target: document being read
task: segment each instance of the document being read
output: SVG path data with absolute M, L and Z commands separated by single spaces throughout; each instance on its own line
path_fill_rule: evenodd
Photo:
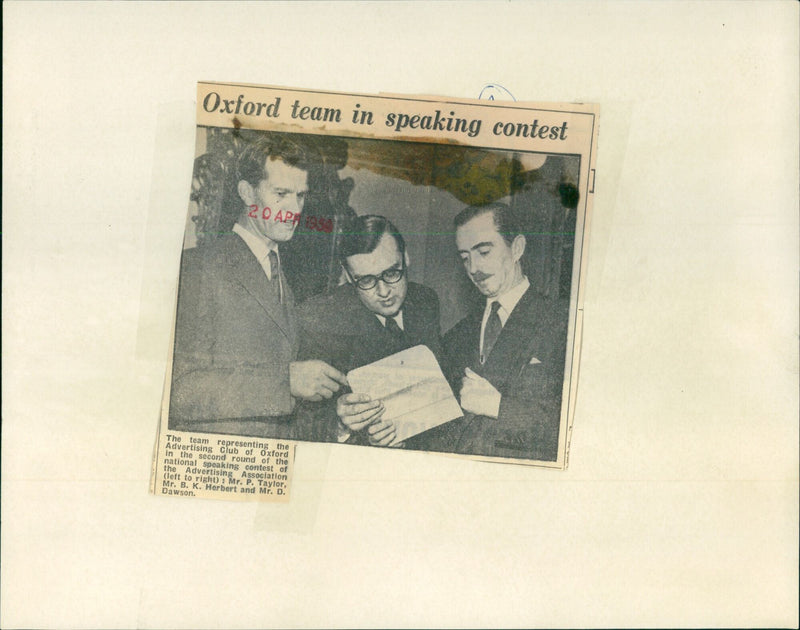
M 418 345 L 348 372 L 347 378 L 354 393 L 366 393 L 373 399 L 382 400 L 385 408 L 383 418 L 392 421 L 396 428 L 398 442 L 462 416 L 463 412 L 451 390 L 432 351 L 424 345 Z

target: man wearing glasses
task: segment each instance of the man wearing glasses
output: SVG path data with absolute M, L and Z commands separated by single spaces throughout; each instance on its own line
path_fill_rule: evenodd
M 344 230 L 340 243 L 340 259 L 347 282 L 329 294 L 312 298 L 300 307 L 298 316 L 301 332 L 300 360 L 315 359 L 324 361 L 343 373 L 416 345 L 427 345 L 438 358 L 440 351 L 439 303 L 435 291 L 409 281 L 407 275 L 409 261 L 402 235 L 387 218 L 376 215 L 363 215 L 354 219 Z M 365 395 L 346 393 L 335 401 L 305 402 L 297 407 L 295 418 L 298 440 L 332 441 L 397 447 L 395 426 L 382 419 L 383 407 L 381 401 L 372 401 Z

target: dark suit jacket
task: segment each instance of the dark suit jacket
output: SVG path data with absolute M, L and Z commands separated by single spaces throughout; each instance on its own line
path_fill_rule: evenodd
M 317 359 L 325 361 L 345 374 L 355 368 L 375 361 L 400 351 L 420 344 L 428 346 L 438 358 L 441 353 L 439 303 L 435 291 L 410 281 L 403 309 L 404 338 L 400 340 L 392 336 L 373 313 L 366 309 L 357 296 L 355 288 L 349 285 L 338 286 L 331 294 L 311 298 L 299 307 L 298 314 L 301 342 L 299 356 L 300 360 Z M 295 412 L 296 434 L 297 439 L 312 441 L 337 441 L 338 416 L 335 411 L 335 400 L 349 389 L 343 389 L 330 400 L 318 403 L 306 402 L 299 404 Z M 367 444 L 364 432 L 357 432 L 348 441 L 352 443 Z
M 485 364 L 481 366 L 479 360 L 479 340 L 483 310 L 477 310 L 454 326 L 444 337 L 445 372 L 455 390 L 460 392 L 460 382 L 467 367 L 489 380 L 502 396 L 497 419 L 471 414 L 446 426 L 449 433 L 441 450 L 454 450 L 461 453 L 552 461 L 557 460 L 557 454 L 566 348 L 568 300 L 546 300 L 538 297 L 533 289 L 529 288 L 512 311 Z
M 293 297 L 284 279 L 284 306 L 275 299 L 275 286 L 270 284 L 261 266 L 244 241 L 237 234 L 227 234 L 205 247 L 185 251 L 182 260 L 177 312 L 169 428 L 270 437 L 288 437 L 290 433 L 288 417 L 294 407 L 289 385 L 289 363 L 295 359 L 298 350 Z

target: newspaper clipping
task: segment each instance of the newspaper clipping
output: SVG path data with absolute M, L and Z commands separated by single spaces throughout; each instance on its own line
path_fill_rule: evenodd
M 598 107 L 585 104 L 542 104 L 420 96 L 366 95 L 238 84 L 198 83 L 196 152 L 178 283 L 174 329 L 152 470 L 151 493 L 240 500 L 289 501 L 294 451 L 305 442 L 337 442 L 343 448 L 391 448 L 564 469 L 567 464 L 578 377 L 584 275 L 598 125 Z

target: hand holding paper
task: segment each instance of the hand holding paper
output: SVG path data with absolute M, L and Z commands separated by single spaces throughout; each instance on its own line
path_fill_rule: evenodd
M 391 420 L 387 420 L 383 418 L 379 418 L 367 427 L 367 431 L 369 443 L 374 446 L 386 446 L 397 447 L 403 444 L 396 441 L 397 434 L 397 430 L 394 424 Z
M 383 419 L 384 406 L 381 401 L 371 399 L 368 395 L 351 393 L 340 397 L 337 401 L 337 413 L 345 429 L 345 433 L 342 437 L 342 441 L 348 437 L 350 432 L 366 429 L 370 445 L 398 447 L 403 445 L 396 441 L 396 430 L 392 421 Z
M 380 400 L 374 400 L 365 394 L 360 394 L 352 393 L 341 396 L 337 401 L 337 414 L 344 425 L 351 431 L 358 431 L 368 426 L 377 419 L 379 419 L 384 410 L 384 407 Z
M 431 350 L 425 346 L 420 345 L 397 353 L 368 365 L 357 368 L 348 373 L 348 380 L 354 392 L 368 395 L 374 400 L 380 400 L 384 408 L 381 418 L 382 422 L 392 422 L 396 431 L 396 436 L 390 444 L 394 446 L 412 436 L 459 417 L 463 414 Z M 374 433 L 384 438 L 389 434 L 384 429 Z

